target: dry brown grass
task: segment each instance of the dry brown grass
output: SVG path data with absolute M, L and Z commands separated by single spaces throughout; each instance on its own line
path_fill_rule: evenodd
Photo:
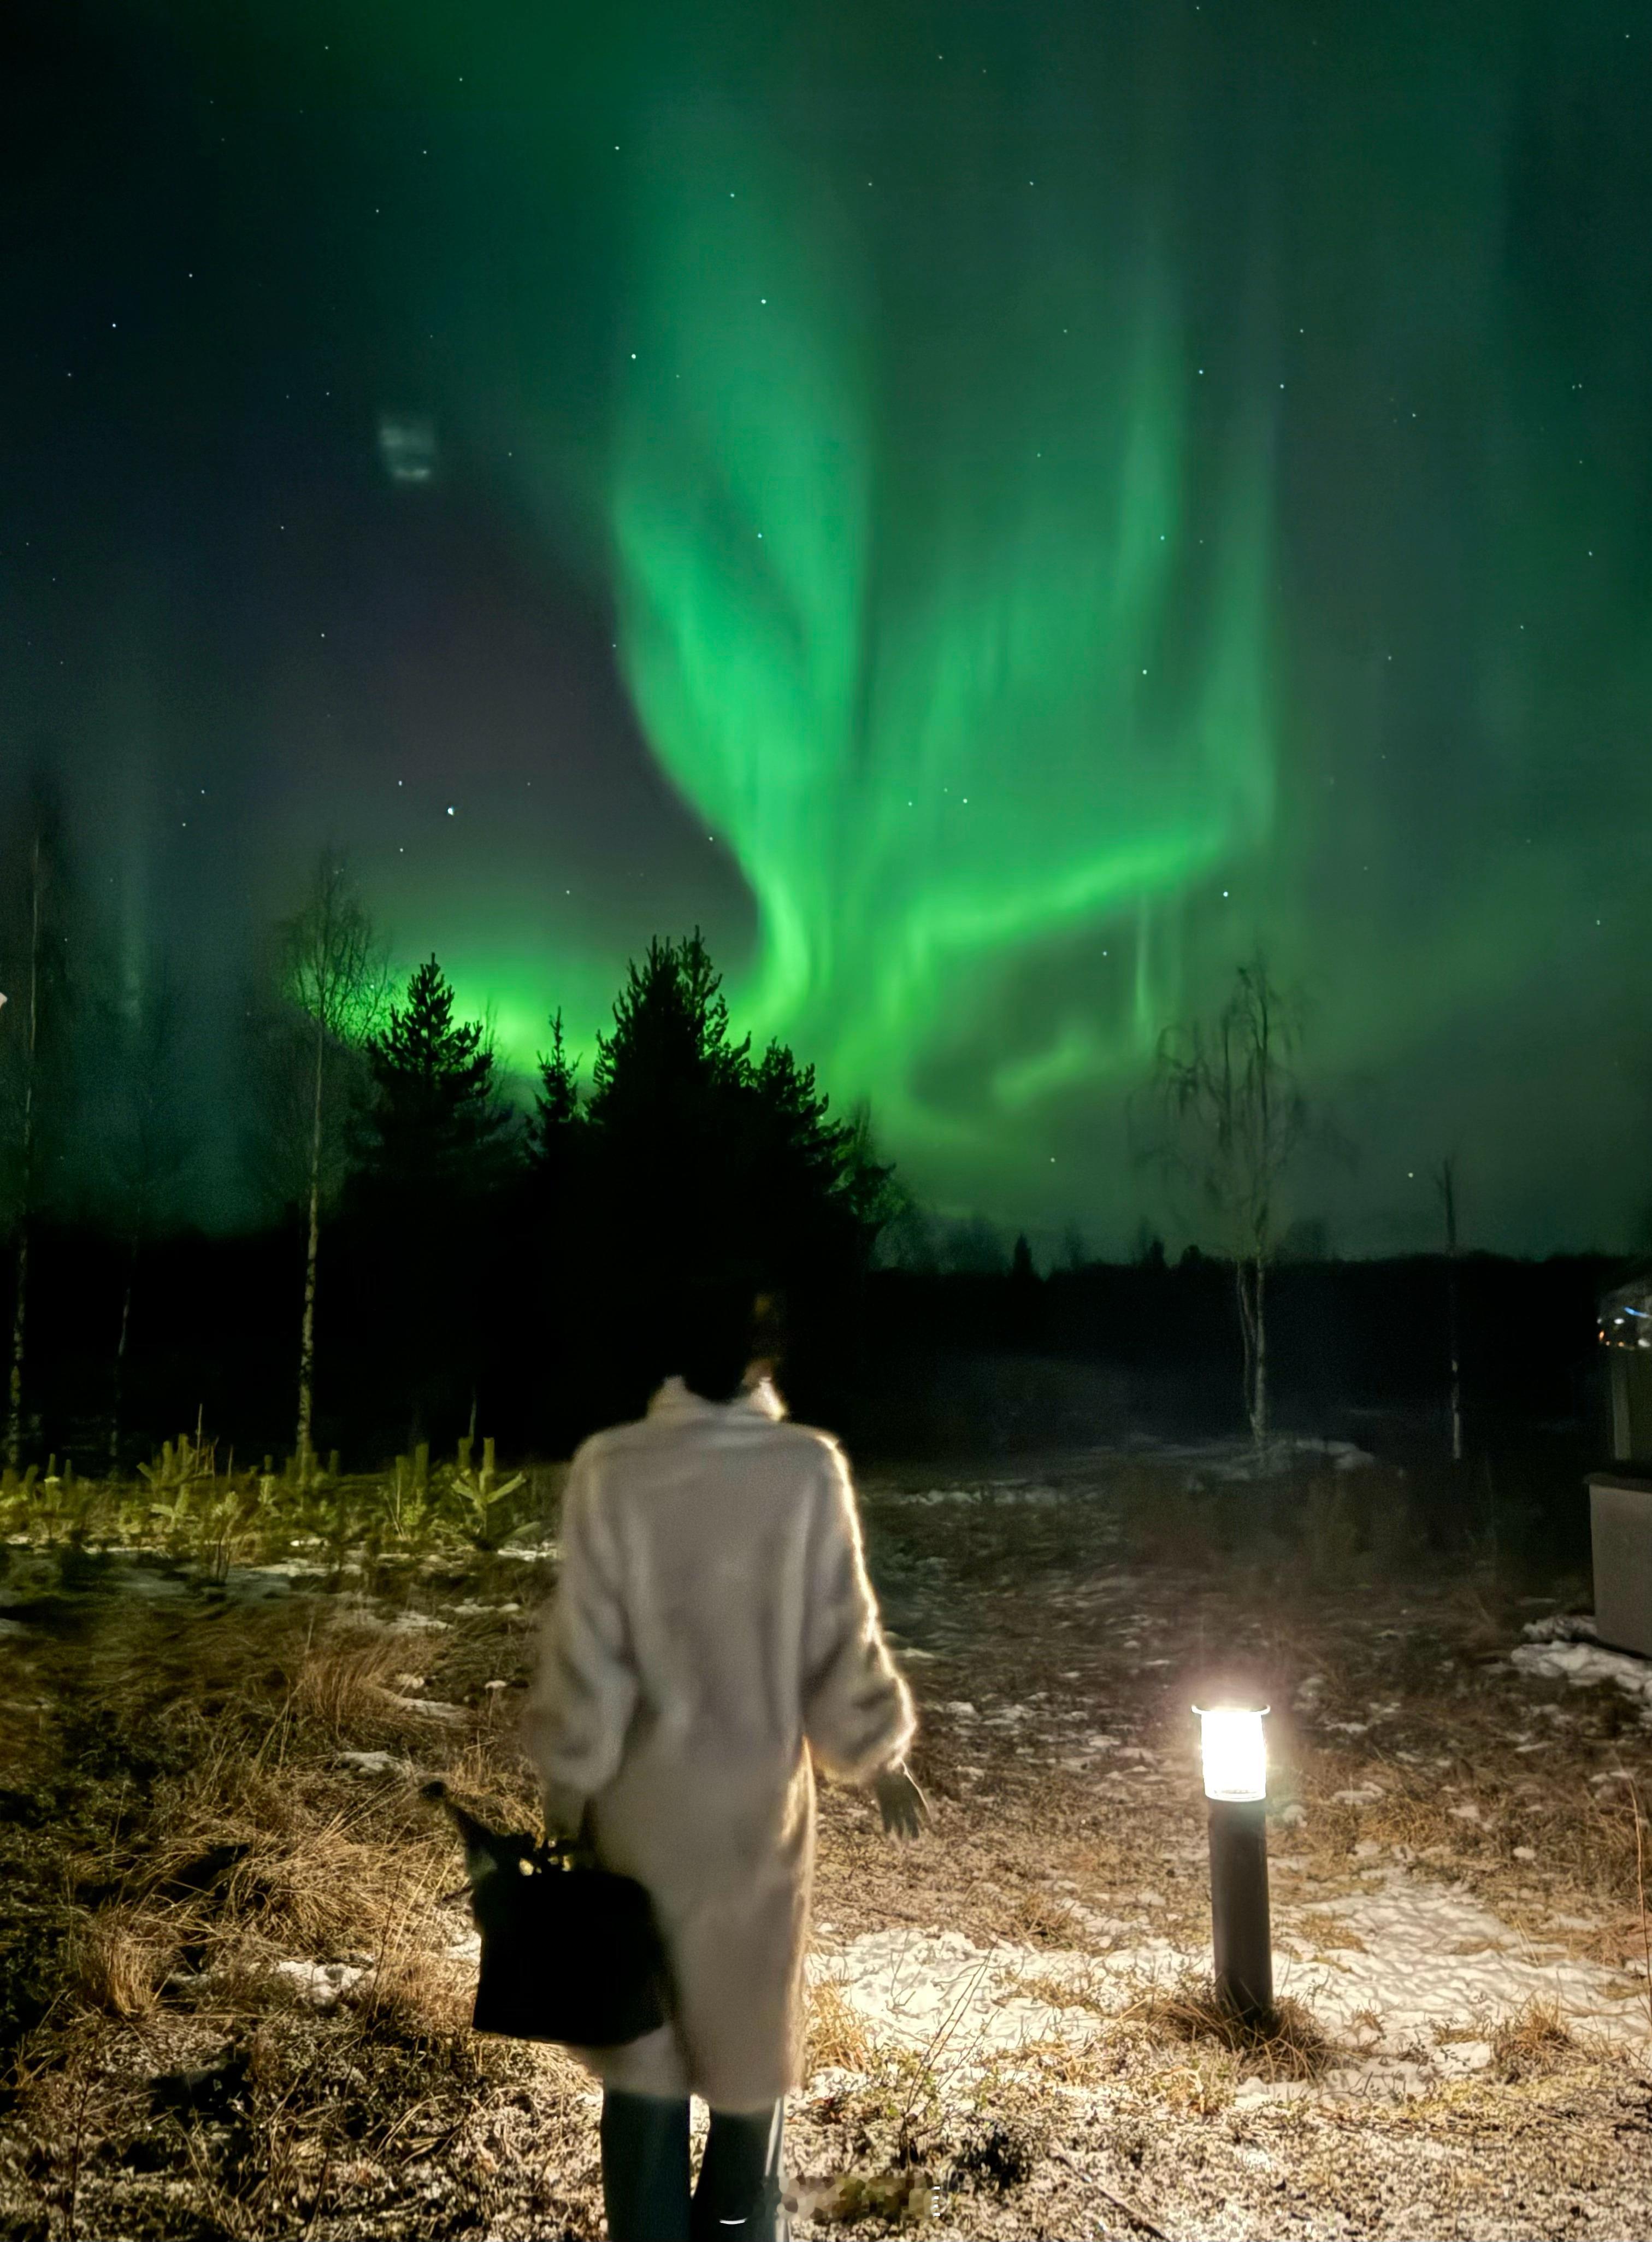
M 1093 1972 L 1085 1970 L 1074 1975 L 1033 1972 L 1019 1975 L 1014 1981 L 1014 1990 L 1018 1997 L 1037 2001 L 1054 2009 L 1087 2009 L 1105 2014 L 1114 2006 L 1108 1992 L 1100 1987 Z
M 329 1737 L 338 1741 L 362 1732 L 383 1729 L 398 1711 L 385 1698 L 395 1674 L 406 1668 L 419 1654 L 406 1637 L 359 1630 L 345 1625 L 307 1639 L 291 1687 L 288 1715 L 297 1723 L 314 1722 Z
M 1336 2060 L 1338 2051 L 1302 2004 L 1288 1997 L 1279 2002 L 1271 2019 L 1254 2023 L 1240 2017 L 1219 2000 L 1212 1981 L 1189 1974 L 1168 1989 L 1152 1989 L 1124 2011 L 1125 2017 L 1174 2037 L 1191 2042 L 1208 2041 L 1238 2057 L 1243 2071 L 1271 2080 L 1308 2080 L 1322 2075 Z
M 1490 2037 L 1494 2060 L 1499 2077 L 1509 2083 L 1549 2075 L 1577 2055 L 1578 2043 L 1554 2002 L 1533 2000 L 1495 2028 Z
M 822 1980 L 811 1986 L 805 2067 L 809 2073 L 832 2068 L 857 2071 L 867 2071 L 873 2062 L 873 2044 L 866 2022 L 836 1984 Z
M 147 1927 L 139 1911 L 110 1909 L 87 1916 L 70 1938 L 70 1968 L 74 1992 L 93 2009 L 127 2023 L 147 2017 L 157 2004 L 158 1983 L 171 1953 L 169 1946 L 145 1931 Z

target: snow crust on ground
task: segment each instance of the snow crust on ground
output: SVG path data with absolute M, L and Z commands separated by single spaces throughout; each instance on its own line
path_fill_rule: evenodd
M 284 1959 L 275 1962 L 272 1974 L 289 1985 L 302 2001 L 321 2010 L 335 2006 L 342 1996 L 368 1975 L 365 1968 L 339 1962 L 329 1963 L 295 1959 Z
M 1461 1890 L 1382 1868 L 1361 1891 L 1276 1911 L 1275 1994 L 1301 2001 L 1328 2037 L 1348 2049 L 1348 2059 L 1317 2082 L 1247 2081 L 1241 2091 L 1247 2101 L 1311 2093 L 1414 2095 L 1487 2064 L 1494 2028 L 1533 2002 L 1553 2004 L 1573 2030 L 1624 2045 L 1649 2043 L 1645 1991 L 1633 1974 L 1575 1961 L 1558 1947 L 1535 1946 Z M 1211 1957 L 1148 1934 L 1097 1955 L 1002 1943 L 983 1949 L 958 1930 L 887 1928 L 813 1952 L 811 1979 L 834 1986 L 865 2024 L 873 2045 L 920 2052 L 943 2078 L 965 2077 L 1037 2042 L 1084 2043 L 1094 2035 L 1100 2016 L 1118 2014 L 1155 1989 L 1168 1993 L 1187 1971 L 1208 1975 Z M 1077 1910 L 1080 1921 L 1097 1936 L 1127 1937 L 1143 1928 Z M 1321 1948 L 1315 1917 L 1334 1943 Z
M 1511 1663 L 1523 1672 L 1543 1678 L 1564 1680 L 1578 1687 L 1609 1682 L 1642 1703 L 1642 1721 L 1652 1726 L 1652 1661 L 1628 1653 L 1608 1649 L 1592 1642 L 1574 1641 L 1539 1641 L 1517 1646 L 1510 1655 Z
M 1263 1480 L 1317 1464 L 1340 1473 L 1373 1466 L 1375 1457 L 1352 1442 L 1285 1434 L 1274 1438 L 1260 1451 L 1249 1439 L 1174 1441 L 1145 1435 L 1085 1451 L 1087 1462 L 1139 1461 L 1168 1465 L 1190 1473 L 1194 1479 L 1237 1483 Z M 921 1506 L 1005 1504 L 1053 1505 L 1081 1491 L 1007 1477 L 993 1477 L 967 1484 L 916 1490 L 880 1487 L 881 1497 Z
M 336 1754 L 334 1764 L 341 1768 L 358 1774 L 411 1777 L 412 1771 L 411 1762 L 386 1750 L 362 1749 L 343 1749 Z
M 1473 2025 L 1483 2031 L 1531 2002 L 1553 2003 L 1574 2029 L 1622 2043 L 1645 2043 L 1650 2036 L 1642 1986 L 1630 1972 L 1573 1960 L 1562 1947 L 1528 1941 L 1463 1890 L 1385 1868 L 1362 1891 L 1294 1907 L 1286 1916 L 1286 1951 L 1275 1957 L 1276 1992 L 1302 2000 L 1331 2037 L 1366 2037 L 1396 2052 Z M 1314 1918 L 1334 1918 L 1338 1938 L 1351 1931 L 1363 1944 L 1314 1952 Z M 1377 2020 L 1378 2034 L 1362 2021 L 1368 2013 Z
M 1087 2040 L 1096 2029 L 1094 2008 L 1060 2004 L 1024 1988 L 1029 1979 L 1079 1990 L 1107 1965 L 1101 1957 L 1067 1951 L 1053 1951 L 1005 1942 L 981 1949 L 960 1931 L 900 1927 L 863 1934 L 837 1949 L 818 1947 L 811 1957 L 811 1978 L 834 1985 L 868 2028 L 874 2043 L 924 2052 L 939 2071 L 968 2070 L 1038 2040 Z
M 380 1695 L 390 1703 L 405 1711 L 418 1714 L 447 1725 L 455 1726 L 463 1724 L 469 1717 L 464 1708 L 441 1701 L 410 1697 L 381 1688 Z

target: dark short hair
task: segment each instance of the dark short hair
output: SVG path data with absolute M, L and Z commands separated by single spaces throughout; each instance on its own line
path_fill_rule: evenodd
M 759 1306 L 755 1286 L 750 1276 L 716 1274 L 660 1287 L 649 1318 L 649 1369 L 655 1380 L 679 1374 L 692 1393 L 714 1402 L 726 1402 L 738 1396 L 759 1346 Z

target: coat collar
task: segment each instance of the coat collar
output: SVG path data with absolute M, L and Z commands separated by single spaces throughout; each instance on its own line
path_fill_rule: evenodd
M 648 1415 L 741 1419 L 752 1416 L 777 1421 L 786 1414 L 784 1403 L 766 1374 L 727 1403 L 712 1402 L 692 1392 L 679 1374 L 667 1378 L 652 1396 L 648 1406 Z

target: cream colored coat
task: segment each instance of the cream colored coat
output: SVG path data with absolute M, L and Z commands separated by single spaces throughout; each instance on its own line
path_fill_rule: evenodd
M 678 2010 L 672 2023 L 622 2049 L 575 2051 L 611 2085 L 637 2093 L 700 2095 L 719 2109 L 756 2110 L 799 2083 L 814 1829 L 813 1760 L 840 1778 L 864 1782 L 900 1761 L 914 1731 L 912 1700 L 888 1654 L 865 1567 L 857 1507 L 845 1457 L 830 1436 L 789 1423 L 766 1383 L 727 1405 L 703 1401 L 674 1378 L 655 1393 L 646 1418 L 592 1436 L 575 1455 L 563 1503 L 561 1571 L 525 1722 L 525 1743 L 545 1784 L 548 1813 L 568 1827 L 588 1800 L 599 1857 L 649 1889 L 672 1966 Z

